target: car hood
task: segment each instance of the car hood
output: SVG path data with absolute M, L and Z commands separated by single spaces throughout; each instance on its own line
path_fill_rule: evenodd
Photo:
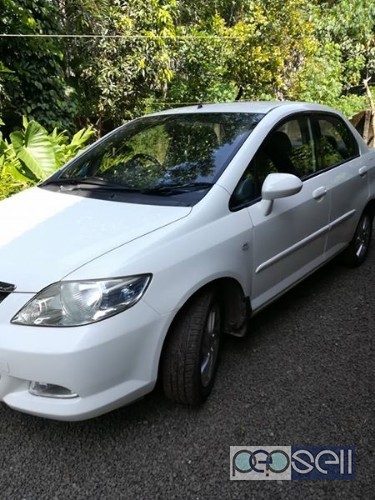
M 57 281 L 81 266 L 107 252 L 187 216 L 191 212 L 191 207 L 160 206 L 136 204 L 101 200 L 50 191 L 36 187 L 18 194 L 0 203 L 0 281 L 16 285 L 16 292 L 36 292 L 53 282 Z

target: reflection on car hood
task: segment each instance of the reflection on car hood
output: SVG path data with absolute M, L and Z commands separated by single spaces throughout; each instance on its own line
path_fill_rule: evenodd
M 51 283 L 61 279 L 69 273 L 88 262 L 113 249 L 187 216 L 191 212 L 191 207 L 181 207 L 142 205 L 100 200 L 53 192 L 38 188 L 33 188 L 16 195 L 0 203 L 0 281 L 12 283 L 17 286 L 16 292 L 35 292 Z

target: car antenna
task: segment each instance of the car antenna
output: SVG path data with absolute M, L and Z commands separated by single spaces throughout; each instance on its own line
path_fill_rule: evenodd
M 240 100 L 243 94 L 243 88 L 244 87 L 240 86 L 236 97 L 235 100 L 236 102 Z
M 202 96 L 201 94 L 200 99 L 198 106 L 198 110 L 199 109 L 203 108 L 203 94 Z

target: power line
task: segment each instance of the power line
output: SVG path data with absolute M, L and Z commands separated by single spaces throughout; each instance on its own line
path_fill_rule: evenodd
M 178 101 L 154 101 L 150 103 L 145 103 L 147 104 L 151 107 L 161 105 L 187 105 L 192 106 L 215 104 L 219 103 L 222 104 L 228 102 L 228 103 L 232 103 L 235 101 L 231 100 L 233 101 L 192 101 L 188 102 Z M 246 100 L 245 100 L 241 102 L 246 102 Z
M 222 35 L 211 35 L 207 34 L 203 35 L 169 35 L 155 34 L 133 35 L 110 35 L 88 34 L 18 34 L 0 33 L 0 37 L 15 38 L 83 38 L 106 39 L 106 38 L 113 39 L 153 39 L 157 38 L 168 39 L 238 39 L 246 38 L 244 36 Z

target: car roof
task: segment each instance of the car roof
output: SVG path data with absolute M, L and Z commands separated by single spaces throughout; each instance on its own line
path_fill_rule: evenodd
M 292 110 L 297 111 L 316 110 L 335 111 L 326 106 L 310 103 L 293 101 L 242 101 L 240 102 L 214 103 L 215 104 L 199 104 L 192 106 L 181 107 L 153 113 L 155 115 L 195 113 L 255 113 L 266 114 L 275 108 L 284 107 L 288 107 Z

